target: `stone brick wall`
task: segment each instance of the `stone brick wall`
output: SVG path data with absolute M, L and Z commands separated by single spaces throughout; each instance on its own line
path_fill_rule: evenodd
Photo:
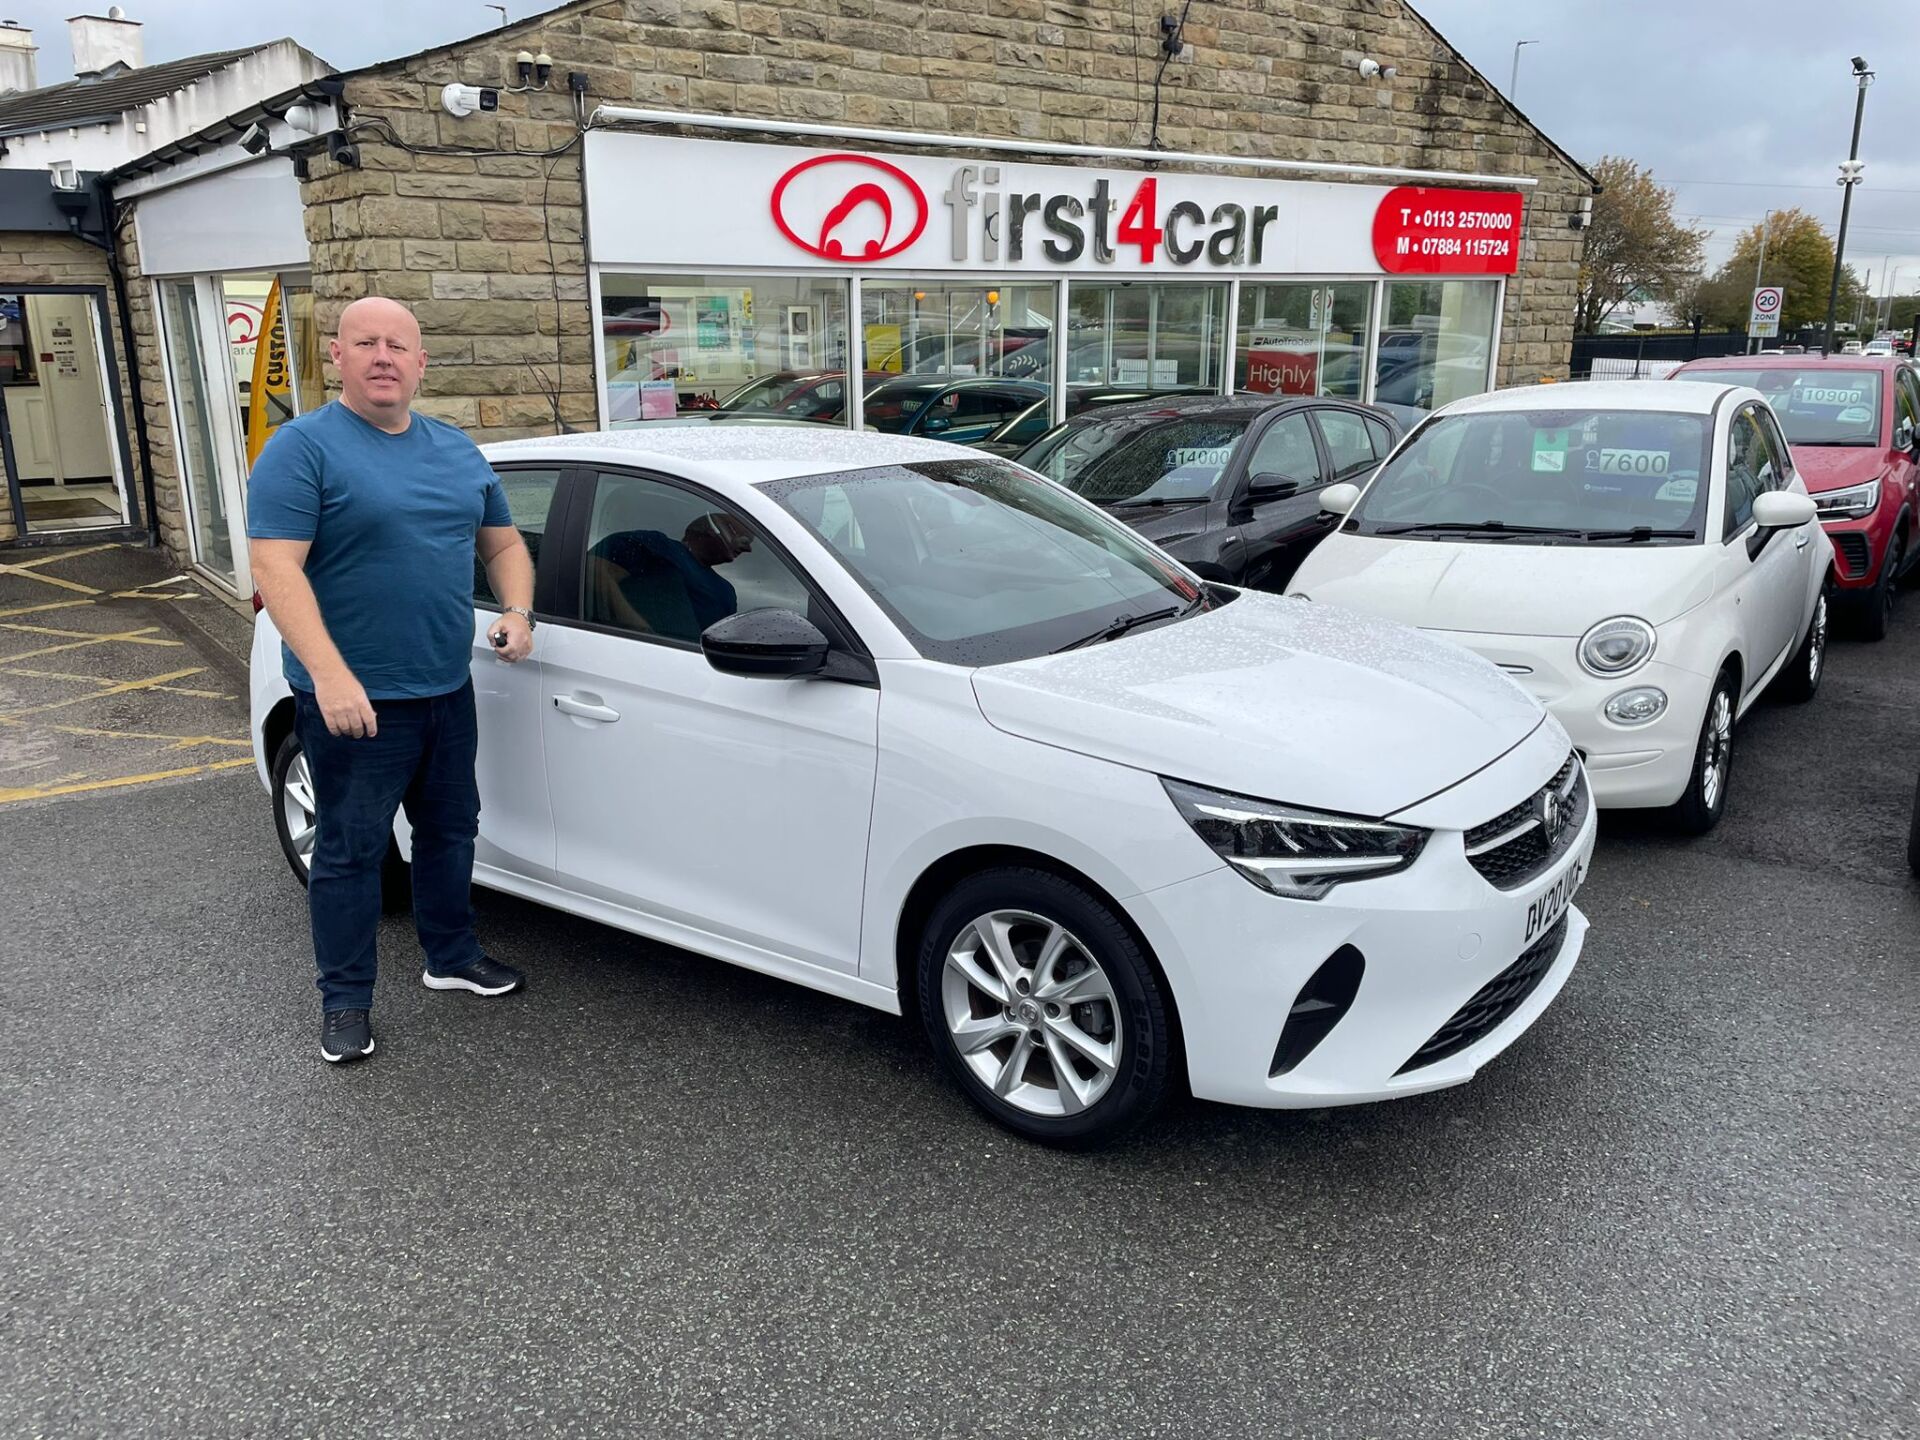
M 1195 53 L 1165 70 L 1157 138 L 1151 129 L 1160 6 L 1121 0 L 989 0 L 969 6 L 885 0 L 586 0 L 548 15 L 351 77 L 345 97 L 357 122 L 380 118 L 409 146 L 498 146 L 506 155 L 413 153 L 363 131 L 358 171 L 315 160 L 304 192 L 320 322 L 329 329 L 347 301 L 374 292 L 415 306 L 433 359 L 421 407 L 488 439 L 553 430 L 555 413 L 576 424 L 593 421 L 592 336 L 581 234 L 579 149 L 541 159 L 574 136 L 566 72 L 588 75 L 588 101 L 946 132 L 1169 149 L 1535 176 L 1520 275 L 1509 285 L 1498 377 L 1504 383 L 1566 374 L 1582 235 L 1566 227 L 1591 185 L 1575 164 L 1523 120 L 1401 0 L 1209 0 L 1194 6 L 1185 34 Z M 439 88 L 450 80 L 503 86 L 519 48 L 551 53 L 555 81 L 549 92 L 501 96 L 499 112 L 455 120 L 439 109 Z M 1399 70 L 1392 82 L 1364 81 L 1355 66 L 1364 55 Z
M 134 473 L 128 477 L 145 515 L 144 481 L 139 471 L 139 448 L 132 433 L 133 411 L 128 376 L 128 360 L 122 348 L 119 308 L 113 290 L 105 251 L 70 236 L 50 232 L 0 231 L 0 293 L 19 285 L 102 287 L 106 292 L 110 334 L 105 338 L 120 377 L 122 413 L 127 427 L 126 448 L 132 459 Z M 18 536 L 5 498 L 4 481 L 0 479 L 0 543 Z
M 138 355 L 139 375 L 154 482 L 160 544 L 183 569 L 191 564 L 190 541 L 185 514 L 168 385 L 162 359 L 151 283 L 141 269 L 132 209 L 125 208 L 116 229 L 117 248 L 128 292 L 128 309 Z M 133 409 L 129 399 L 127 410 L 131 429 Z

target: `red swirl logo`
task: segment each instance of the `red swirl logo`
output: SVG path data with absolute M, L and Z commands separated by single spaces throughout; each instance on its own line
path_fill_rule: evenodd
M 929 211 L 924 191 L 903 169 L 873 157 L 850 154 L 829 154 L 806 160 L 783 173 L 771 193 L 771 213 L 776 227 L 795 246 L 822 259 L 851 263 L 872 263 L 896 255 L 913 245 L 926 228 Z

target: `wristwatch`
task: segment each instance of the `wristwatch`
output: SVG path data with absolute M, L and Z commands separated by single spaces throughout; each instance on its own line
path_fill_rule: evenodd
M 533 612 L 529 608 L 513 606 L 502 607 L 502 614 L 510 613 L 518 615 L 524 619 L 530 632 L 536 628 L 536 623 Z

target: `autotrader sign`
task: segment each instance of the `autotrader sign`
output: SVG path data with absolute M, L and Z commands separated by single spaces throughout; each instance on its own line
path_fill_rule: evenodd
M 1145 274 L 1509 274 L 1517 262 L 1521 201 L 1513 192 L 1416 189 L 1003 162 L 976 158 L 886 154 L 596 131 L 587 135 L 586 177 L 591 253 L 600 264 L 855 269 L 876 264 L 896 269 Z

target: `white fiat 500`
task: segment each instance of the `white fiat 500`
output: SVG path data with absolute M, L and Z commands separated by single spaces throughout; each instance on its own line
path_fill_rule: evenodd
M 1014 1131 L 1055 1144 L 1094 1145 L 1139 1122 L 1181 1076 L 1200 1097 L 1254 1106 L 1316 1106 L 1406 1095 L 1466 1081 L 1540 1016 L 1574 968 L 1587 924 L 1572 902 L 1591 855 L 1595 819 L 1565 730 L 1497 668 L 1415 630 L 1328 607 L 1208 585 L 1068 491 L 1005 462 L 938 442 L 837 432 L 707 428 L 516 441 L 488 451 L 537 559 L 536 654 L 512 667 L 491 653 L 492 602 L 478 574 L 472 663 L 480 725 L 478 883 L 918 1020 L 972 1100 Z M 276 631 L 262 614 L 253 657 L 252 717 L 258 760 L 294 873 L 305 876 L 313 842 L 312 786 L 293 726 Z
M 1330 486 L 1322 505 L 1346 517 L 1296 572 L 1289 593 L 1405 621 L 1440 634 L 1496 663 L 1542 700 L 1574 737 L 1600 807 L 1672 807 L 1676 824 L 1694 833 L 1710 829 L 1723 812 L 1732 771 L 1734 723 L 1771 682 L 1788 699 L 1810 700 L 1819 685 L 1825 654 L 1832 550 L 1769 406 L 1757 391 L 1722 384 L 1598 382 L 1499 391 L 1449 404 L 1408 437 L 1362 489 Z

